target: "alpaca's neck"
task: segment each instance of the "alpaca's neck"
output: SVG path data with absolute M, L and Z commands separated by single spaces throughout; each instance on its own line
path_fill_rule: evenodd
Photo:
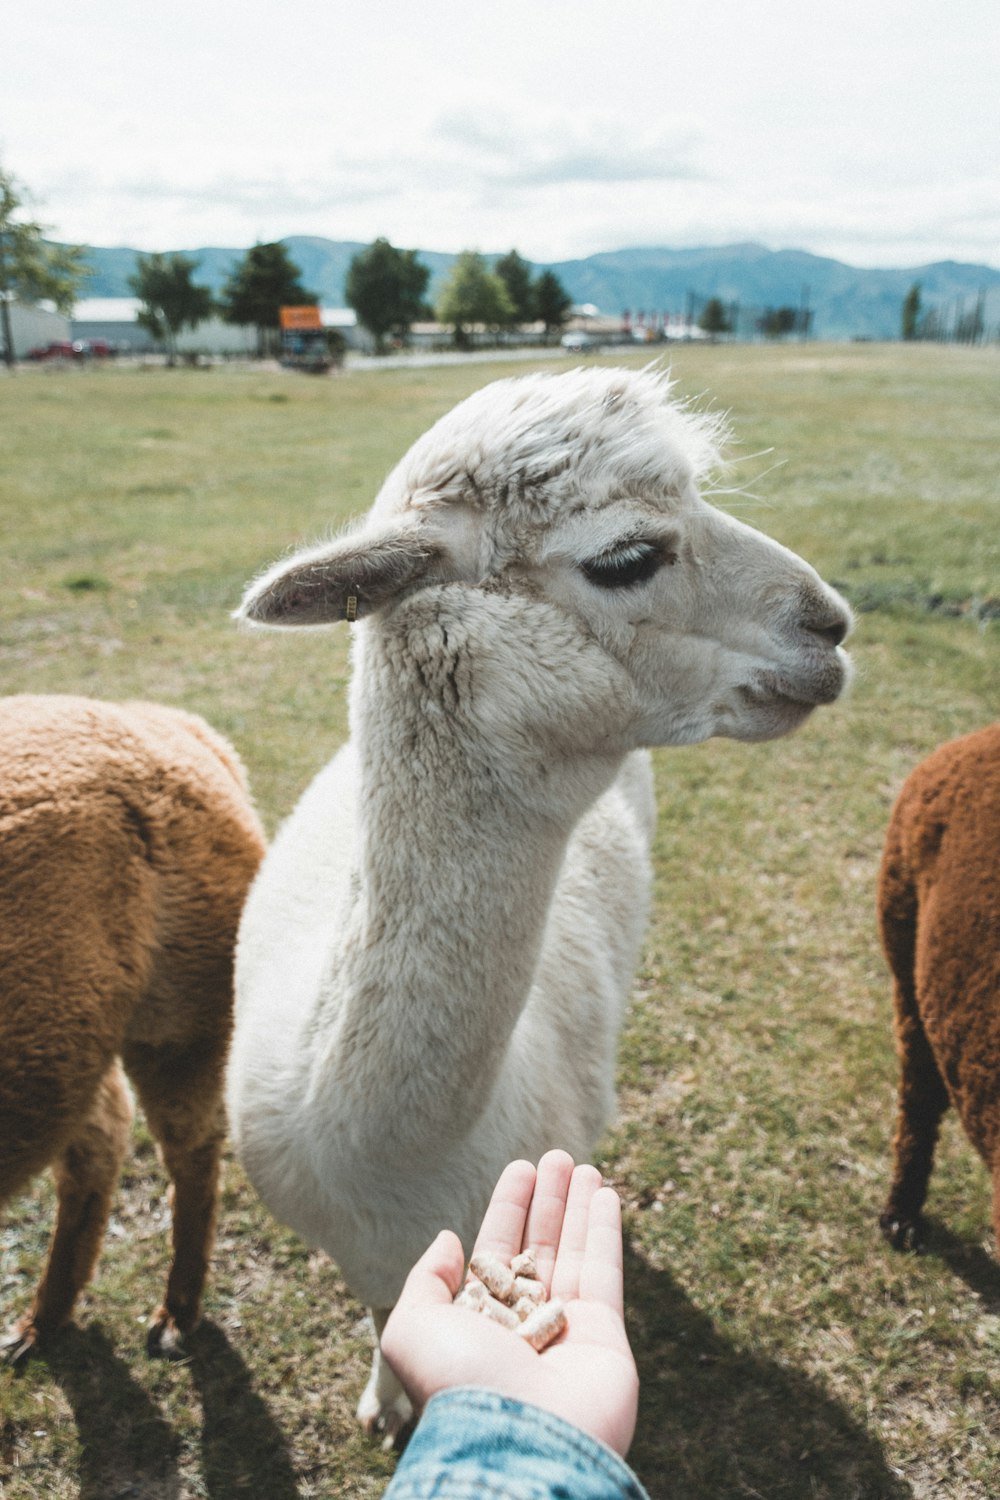
M 342 1007 L 339 1033 L 338 1086 L 382 1095 L 388 1116 L 460 1136 L 487 1101 L 531 986 L 566 845 L 576 820 L 592 797 L 578 792 L 568 799 L 554 783 L 560 771 L 542 762 L 513 766 L 490 746 L 471 743 L 468 717 L 435 702 L 424 679 L 414 682 L 408 662 L 394 666 L 370 643 L 353 695 L 352 736 L 358 747 L 361 777 L 355 870 L 359 885 L 351 929 L 335 959 Z M 617 762 L 602 762 L 589 777 L 593 798 L 611 781 Z M 540 816 L 539 806 L 561 811 Z

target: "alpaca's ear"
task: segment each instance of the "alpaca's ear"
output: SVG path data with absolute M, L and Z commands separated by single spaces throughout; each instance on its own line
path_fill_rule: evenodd
M 388 602 L 429 583 L 446 581 L 457 574 L 444 547 L 417 536 L 415 530 L 399 530 L 390 533 L 349 535 L 338 542 L 304 551 L 278 564 L 249 587 L 234 618 L 271 626 L 307 626 L 362 618 Z

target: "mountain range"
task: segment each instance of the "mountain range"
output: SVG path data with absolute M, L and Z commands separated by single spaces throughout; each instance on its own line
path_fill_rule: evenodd
M 830 339 L 899 337 L 902 302 L 912 284 L 920 282 L 923 308 L 937 309 L 946 326 L 973 310 L 982 295 L 987 330 L 994 333 L 1000 318 L 1000 269 L 951 261 L 897 269 L 867 269 L 797 250 L 771 250 L 754 242 L 696 249 L 631 248 L 553 263 L 535 263 L 534 270 L 552 269 L 577 305 L 594 304 L 604 315 L 619 316 L 623 311 L 680 314 L 714 296 L 747 312 L 785 306 L 810 308 L 814 336 Z M 351 258 L 366 247 L 363 243 L 294 235 L 283 240 L 292 261 L 300 268 L 302 284 L 318 295 L 325 306 L 344 306 L 344 282 Z M 134 249 L 90 247 L 86 252 L 93 275 L 84 288 L 86 297 L 128 297 L 137 254 Z M 194 279 L 217 293 L 244 249 L 206 247 L 184 252 L 199 263 Z M 453 254 L 420 250 L 417 255 L 431 271 L 428 296 L 432 300 L 456 258 Z

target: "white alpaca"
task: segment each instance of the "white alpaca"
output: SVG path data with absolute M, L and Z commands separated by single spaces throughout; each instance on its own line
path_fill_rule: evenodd
M 557 1146 L 588 1159 L 612 1111 L 616 1042 L 646 917 L 654 809 L 647 746 L 698 742 L 716 734 L 753 741 L 785 734 L 845 686 L 848 609 L 799 557 L 703 501 L 694 481 L 716 459 L 713 424 L 672 406 L 663 375 L 593 369 L 497 382 L 464 401 L 419 440 L 387 479 L 366 522 L 347 537 L 284 560 L 247 591 L 241 616 L 267 625 L 309 625 L 356 618 L 350 740 L 307 791 L 270 850 L 244 912 L 237 955 L 237 1021 L 227 1094 L 236 1144 L 252 1180 L 277 1216 L 329 1251 L 381 1326 L 411 1264 L 444 1225 L 471 1242 L 495 1180 L 506 1162 Z M 404 1395 L 378 1356 L 358 1416 L 393 1432 L 409 1412 Z

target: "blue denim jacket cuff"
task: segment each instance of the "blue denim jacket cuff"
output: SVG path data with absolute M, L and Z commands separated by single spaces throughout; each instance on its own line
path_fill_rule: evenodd
M 385 1500 L 557 1500 L 649 1500 L 629 1467 L 612 1450 L 564 1420 L 537 1407 L 481 1389 L 459 1388 L 438 1394 L 428 1404 L 385 1496 Z

